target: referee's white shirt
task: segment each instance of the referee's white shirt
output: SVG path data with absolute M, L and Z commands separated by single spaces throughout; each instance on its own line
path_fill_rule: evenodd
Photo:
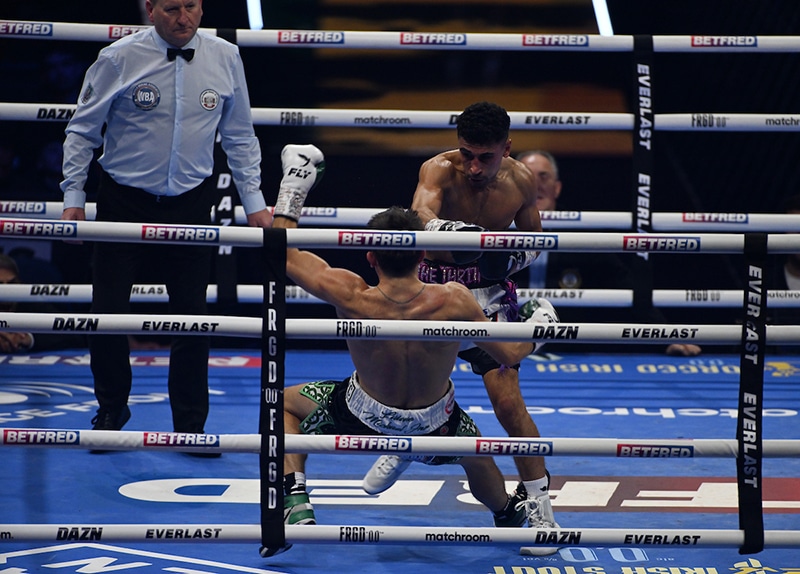
M 119 184 L 135 187 L 156 195 L 175 196 L 194 188 L 212 174 L 215 137 L 217 130 L 245 211 L 249 214 L 267 208 L 260 186 L 261 149 L 253 129 L 249 96 L 238 46 L 200 30 L 184 48 L 196 50 L 190 63 L 180 56 L 169 62 L 166 51 L 169 46 L 152 27 L 121 39 L 101 50 L 97 60 L 87 71 L 76 110 L 66 129 L 63 170 L 64 207 L 84 207 L 86 198 L 84 187 L 94 148 L 104 145 L 99 164 Z

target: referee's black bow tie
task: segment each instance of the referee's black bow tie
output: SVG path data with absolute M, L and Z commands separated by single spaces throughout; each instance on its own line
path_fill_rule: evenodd
M 195 51 L 194 49 L 186 49 L 168 48 L 167 51 L 168 61 L 174 61 L 178 55 L 182 57 L 187 61 L 192 61 Z

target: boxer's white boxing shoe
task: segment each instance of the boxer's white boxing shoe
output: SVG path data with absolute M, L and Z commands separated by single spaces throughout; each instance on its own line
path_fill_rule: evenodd
M 546 529 L 556 529 L 561 528 L 555 520 L 550 498 L 548 490 L 534 495 L 527 493 L 524 502 L 529 528 Z M 557 547 L 532 546 L 530 547 L 521 547 L 519 551 L 520 555 L 545 556 L 554 554 L 558 551 Z M 525 491 L 525 487 L 520 483 L 517 487 L 517 494 L 521 490 Z
M 383 455 L 376 461 L 365 476 L 362 482 L 362 487 L 364 491 L 370 494 L 378 494 L 390 488 L 410 465 L 412 461 L 404 457 L 393 455 Z

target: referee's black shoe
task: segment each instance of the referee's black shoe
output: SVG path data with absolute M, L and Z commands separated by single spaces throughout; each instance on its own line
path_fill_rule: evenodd
M 116 411 L 102 407 L 98 408 L 97 415 L 90 421 L 93 425 L 92 430 L 121 430 L 131 417 L 131 411 L 126 404 L 122 409 Z
M 116 411 L 102 407 L 99 408 L 96 415 L 91 421 L 93 425 L 92 430 L 104 430 L 119 431 L 127 423 L 131 416 L 130 408 L 126 405 L 120 410 Z M 89 451 L 90 454 L 101 454 L 112 451 L 102 449 L 94 449 Z
M 193 452 L 184 452 L 183 454 L 194 457 L 201 458 L 220 458 L 222 453 L 218 452 L 206 451 L 195 451 Z M 175 430 L 174 432 L 188 433 L 195 434 L 205 434 L 204 428 L 203 430 L 202 428 L 198 430 Z

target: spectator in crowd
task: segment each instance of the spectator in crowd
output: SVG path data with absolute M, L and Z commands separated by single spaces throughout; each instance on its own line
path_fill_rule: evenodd
M 0 332 L 0 352 L 12 354 L 75 348 L 85 348 L 87 344 L 85 337 L 79 334 L 66 332 L 33 334 L 29 332 Z M 57 308 L 50 303 L 26 302 L 12 302 L 0 301 L 0 312 L 51 313 L 57 313 Z M 10 256 L 0 253 L 0 284 L 17 284 L 21 282 L 19 270 L 16 261 Z
M 544 251 L 528 268 L 515 275 L 520 287 L 535 288 L 580 289 L 628 289 L 634 292 L 633 308 L 627 309 L 604 308 L 600 310 L 564 306 L 558 309 L 561 320 L 567 322 L 608 322 L 613 319 L 617 322 L 668 323 L 662 313 L 652 305 L 652 277 L 647 265 L 633 254 L 552 252 Z M 533 150 L 520 153 L 516 156 L 537 178 L 536 204 L 540 212 L 557 210 L 557 203 L 562 193 L 562 183 L 560 179 L 556 160 L 552 154 L 543 150 Z M 694 356 L 701 354 L 701 348 L 694 344 L 669 344 L 666 349 L 667 355 Z

